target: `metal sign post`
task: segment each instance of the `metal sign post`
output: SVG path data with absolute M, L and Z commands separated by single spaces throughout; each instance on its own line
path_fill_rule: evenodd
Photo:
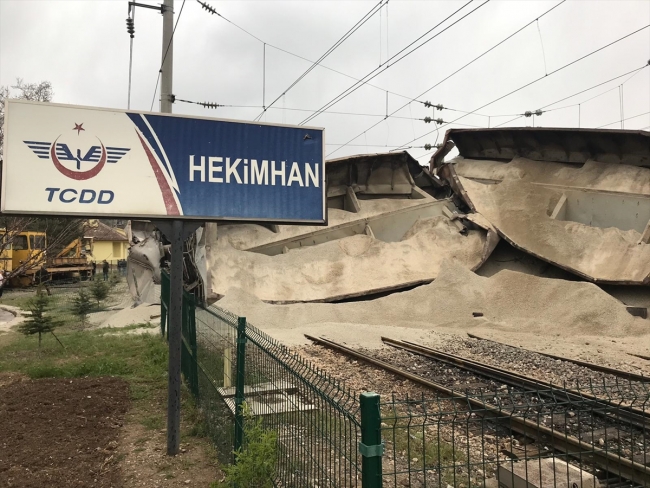
M 171 242 L 170 297 L 169 336 L 168 381 L 167 443 L 167 455 L 174 455 L 178 453 L 180 444 L 181 368 L 182 312 L 183 278 L 183 245 L 184 241 L 183 230 L 183 223 L 180 219 L 172 221 Z
M 199 227 L 200 223 L 183 221 L 179 219 L 170 221 L 153 221 L 154 225 L 164 234 L 171 243 L 170 289 L 168 335 L 169 354 L 168 363 L 168 391 L 167 414 L 167 455 L 174 455 L 178 453 L 180 444 L 181 382 L 182 303 L 183 291 L 183 248 L 185 240 Z

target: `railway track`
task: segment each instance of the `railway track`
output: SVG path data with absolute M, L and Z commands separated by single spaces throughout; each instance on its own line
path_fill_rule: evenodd
M 644 431 L 650 427 L 650 414 L 644 411 L 588 393 L 569 389 L 500 368 L 426 347 L 407 341 L 400 341 L 382 337 L 382 341 L 386 344 L 430 359 L 461 368 L 496 382 L 506 384 L 526 391 L 535 392 L 542 396 L 552 397 L 554 401 L 560 399 L 568 404 L 576 403 L 587 404 L 592 408 L 595 414 Z M 613 418 L 612 411 L 616 412 L 617 417 Z
M 587 398 L 583 393 L 572 391 L 563 392 L 560 388 L 511 372 L 406 342 L 382 338 L 387 343 L 413 354 L 417 354 L 426 360 L 445 365 L 441 376 L 448 373 L 453 368 L 475 379 L 474 383 L 491 382 L 491 386 L 500 383 L 490 395 L 483 394 L 474 396 L 424 376 L 326 339 L 305 335 L 310 340 L 346 355 L 363 361 L 437 392 L 487 418 L 506 423 L 511 430 L 552 449 L 574 456 L 578 453 L 581 462 L 587 461 L 609 473 L 641 486 L 650 486 L 650 468 L 644 465 L 647 461 L 644 453 L 640 463 L 635 456 L 631 459 L 610 450 L 609 444 L 601 445 L 592 438 L 592 442 L 586 442 L 565 429 L 557 429 L 553 423 L 553 413 L 557 413 L 558 404 L 574 409 L 578 405 L 590 405 L 587 414 L 599 413 L 601 425 L 609 425 L 610 433 L 615 430 L 618 440 L 633 444 L 643 438 L 642 445 L 645 451 L 645 433 L 650 421 L 645 412 L 595 397 Z M 550 415 L 544 415 L 545 404 L 543 398 L 538 402 L 531 402 L 531 395 L 543 396 L 541 391 L 547 391 L 549 395 L 562 395 L 553 397 Z M 538 410 L 537 421 L 531 420 L 529 415 L 516 414 L 521 408 L 530 409 L 532 403 Z M 587 424 L 595 428 L 598 424 L 589 418 Z M 505 387 L 508 391 L 506 396 L 497 394 Z M 551 424 L 546 424 L 541 420 L 550 416 Z M 607 415 L 613 412 L 620 415 Z M 504 397 L 510 402 L 503 402 Z
M 642 382 L 643 383 L 650 383 L 650 377 L 605 366 L 585 361 L 565 357 L 542 352 L 529 350 L 524 348 L 514 346 L 491 339 L 484 338 L 474 334 L 467 333 L 467 336 L 474 339 L 494 343 L 503 346 L 505 346 L 548 357 L 553 359 L 571 363 L 582 367 L 614 376 L 625 380 Z M 646 356 L 628 353 L 633 356 L 639 357 L 643 359 L 650 359 Z

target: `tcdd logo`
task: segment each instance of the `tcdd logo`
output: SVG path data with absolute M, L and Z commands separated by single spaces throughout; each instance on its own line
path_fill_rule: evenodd
M 51 159 L 55 167 L 60 173 L 69 178 L 79 181 L 90 179 L 99 174 L 104 167 L 106 163 L 117 163 L 131 148 L 105 147 L 100 139 L 96 138 L 100 145 L 93 145 L 82 153 L 82 149 L 71 150 L 67 143 L 58 142 L 61 137 L 61 135 L 52 142 L 28 141 L 23 141 L 40 159 Z M 75 127 L 71 130 L 77 130 L 77 136 L 80 136 L 81 131 L 86 131 L 83 127 L 83 123 L 79 124 L 75 123 Z M 66 166 L 63 162 L 69 162 L 72 161 L 76 163 L 74 169 Z M 94 166 L 89 169 L 82 169 L 82 165 L 86 167 L 86 163 L 94 163 Z
M 51 159 L 55 167 L 60 173 L 69 178 L 78 181 L 88 180 L 99 174 L 107 163 L 117 163 L 131 148 L 105 147 L 101 140 L 97 138 L 99 145 L 93 145 L 82 153 L 80 148 L 71 149 L 67 143 L 58 142 L 61 135 L 52 142 L 22 141 L 41 159 Z M 84 189 L 80 190 L 49 187 L 44 190 L 48 193 L 48 202 L 52 202 L 56 195 L 61 203 L 71 203 L 76 202 L 84 204 L 89 204 L 95 202 L 99 204 L 110 204 L 114 198 L 114 193 L 109 190 L 100 190 Z M 75 121 L 73 131 L 77 131 L 78 138 L 85 129 L 82 123 L 78 124 Z M 88 163 L 94 163 L 92 167 L 88 169 L 82 167 Z M 70 162 L 75 162 L 74 168 L 65 165 Z M 85 137 L 81 137 L 82 142 Z

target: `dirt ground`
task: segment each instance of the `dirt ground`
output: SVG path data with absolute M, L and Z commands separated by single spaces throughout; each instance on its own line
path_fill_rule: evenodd
M 10 378 L 5 377 L 0 384 L 0 431 L 2 435 L 0 442 L 0 486 L 18 487 L 68 486 L 73 487 L 122 487 L 120 470 L 115 455 L 117 441 L 129 403 L 128 385 L 124 380 L 112 378 L 51 379 L 30 380 L 15 376 Z
M 127 415 L 126 427 L 122 431 L 118 442 L 119 446 L 117 451 L 122 470 L 123 488 L 166 487 L 172 488 L 192 486 L 206 488 L 214 481 L 223 479 L 223 475 L 217 467 L 212 453 L 213 449 L 208 439 L 195 437 L 189 438 L 183 435 L 183 431 L 187 431 L 187 425 L 182 420 L 180 452 L 177 456 L 172 457 L 166 456 L 166 429 L 151 430 Z
M 216 465 L 208 439 L 184 435 L 191 427 L 185 421 L 182 426 L 181 454 L 169 458 L 165 452 L 166 441 L 164 408 L 156 398 L 151 405 L 144 405 L 130 410 L 129 387 L 126 381 L 116 378 L 49 379 L 31 380 L 18 373 L 0 373 L 0 486 L 10 488 L 40 488 L 45 486 L 126 488 L 137 487 L 208 487 L 210 483 L 223 477 Z

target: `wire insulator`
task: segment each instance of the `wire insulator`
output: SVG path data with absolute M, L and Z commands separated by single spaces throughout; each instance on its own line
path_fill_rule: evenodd
M 440 111 L 444 109 L 445 107 L 441 104 L 437 104 L 439 105 L 435 105 L 435 108 Z
M 441 124 L 445 123 L 443 119 L 439 118 L 437 119 L 435 119 L 434 122 L 435 122 L 439 125 L 443 125 Z
M 129 17 L 126 19 L 127 31 L 132 39 L 133 37 L 134 39 L 134 21 L 132 18 Z
M 544 113 L 543 112 L 541 109 L 537 109 L 534 113 L 535 115 L 540 116 Z
M 422 147 L 427 151 L 432 149 L 432 145 L 430 144 L 426 144 Z
M 222 105 L 216 103 L 208 102 L 200 102 L 199 104 L 206 108 L 215 109 L 222 106 Z
M 428 108 L 432 107 L 434 105 L 429 101 L 425 101 L 424 104 L 425 107 Z
M 213 7 L 206 3 L 201 1 L 202 0 L 198 0 L 198 2 L 202 7 L 203 8 L 209 12 L 209 13 L 219 15 L 217 11 Z
M 523 115 L 526 117 L 531 117 L 533 115 L 531 111 L 526 111 Z
M 432 118 L 427 116 L 423 119 L 422 120 L 426 123 L 430 123 L 432 122 Z

